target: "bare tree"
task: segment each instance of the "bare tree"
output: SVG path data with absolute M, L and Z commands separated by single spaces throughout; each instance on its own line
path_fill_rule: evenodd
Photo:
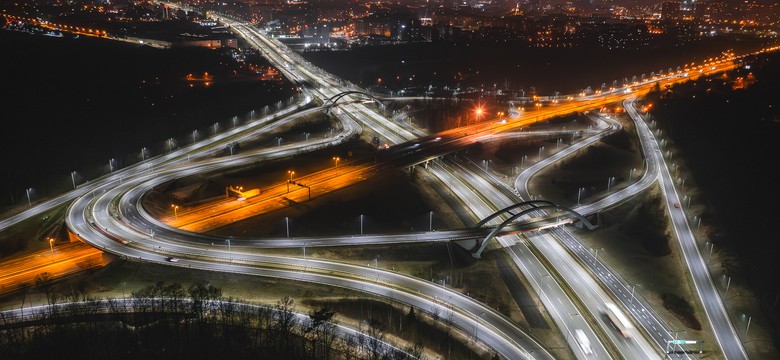
M 287 355 L 291 350 L 291 344 L 297 322 L 296 317 L 294 312 L 295 308 L 295 302 L 291 297 L 287 296 L 278 301 L 275 308 L 273 327 L 277 337 L 278 350 Z
M 182 301 L 187 295 L 186 291 L 180 283 L 176 282 L 169 285 L 164 286 L 162 291 L 163 297 L 168 299 L 168 307 L 167 311 L 170 311 L 176 313 L 181 312 L 181 306 L 183 303 Z
M 331 356 L 331 350 L 336 339 L 336 324 L 333 319 L 335 312 L 331 310 L 328 306 L 324 306 L 319 309 L 309 313 L 309 317 L 314 338 L 314 350 L 312 355 L 316 358 L 318 353 L 317 348 L 321 348 L 322 357 L 329 360 Z
M 48 306 L 52 304 L 51 291 L 51 275 L 47 272 L 42 272 L 35 277 L 35 286 L 37 290 L 44 293 L 46 297 Z
M 368 322 L 368 326 L 367 333 L 368 337 L 367 342 L 369 358 L 371 360 L 381 360 L 385 352 L 384 345 L 384 337 L 385 339 L 384 326 L 378 320 L 372 319 Z
M 358 340 L 353 334 L 348 334 L 344 339 L 342 343 L 341 350 L 342 358 L 346 360 L 350 360 L 357 359 L 358 355 L 357 351 L 359 347 Z
M 192 301 L 191 306 L 191 311 L 198 319 L 203 320 L 207 310 L 206 306 L 213 306 L 213 300 L 219 300 L 222 296 L 222 290 L 204 281 L 197 281 L 188 288 L 188 293 Z

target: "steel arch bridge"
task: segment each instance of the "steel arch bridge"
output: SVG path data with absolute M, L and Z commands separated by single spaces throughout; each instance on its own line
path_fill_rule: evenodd
M 357 90 L 348 90 L 350 91 L 345 91 L 337 94 L 331 97 L 324 102 L 323 106 L 326 109 L 326 113 L 330 111 L 333 106 L 341 99 L 346 96 L 353 95 L 362 95 L 380 103 L 384 105 L 384 102 L 389 100 L 378 97 L 366 92 Z
M 597 229 L 597 225 L 593 225 L 586 217 L 570 208 L 564 207 L 545 200 L 533 200 L 515 204 L 497 211 L 476 224 L 473 228 L 478 228 L 483 226 L 491 220 L 505 213 L 512 215 L 495 228 L 479 243 L 475 247 L 471 255 L 475 258 L 479 258 L 491 239 L 495 238 L 496 235 L 512 222 L 518 218 L 525 215 L 538 210 L 552 209 L 562 211 L 574 216 L 582 222 L 587 229 L 592 230 Z M 529 208 L 513 214 L 510 211 L 527 205 Z

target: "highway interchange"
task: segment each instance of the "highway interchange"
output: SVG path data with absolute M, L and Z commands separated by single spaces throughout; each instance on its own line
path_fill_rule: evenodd
M 486 228 L 403 234 L 281 239 L 233 239 L 233 246 L 207 246 L 219 239 L 167 225 L 144 211 L 142 197 L 161 182 L 196 174 L 211 173 L 318 150 L 346 142 L 368 129 L 391 145 L 411 144 L 426 135 L 402 122 L 388 120 L 355 97 L 338 106 L 331 113 L 341 125 L 336 136 L 257 150 L 225 158 L 214 158 L 208 155 L 227 142 L 240 141 L 268 132 L 308 114 L 323 110 L 314 103 L 323 102 L 342 92 L 357 89 L 306 62 L 275 39 L 269 38 L 252 26 L 220 15 L 219 19 L 255 47 L 303 91 L 297 103 L 249 123 L 113 173 L 0 222 L 0 230 L 52 208 L 70 203 L 66 222 L 72 235 L 102 250 L 128 259 L 203 270 L 248 274 L 317 283 L 364 291 L 428 311 L 437 308 L 457 327 L 467 333 L 477 333 L 480 341 L 507 359 L 554 358 L 545 346 L 502 314 L 465 295 L 441 285 L 388 270 L 305 257 L 273 256 L 256 252 L 256 248 L 335 246 L 388 243 L 448 241 L 477 245 L 484 235 L 507 217 L 493 219 Z M 495 239 L 491 246 L 505 252 L 514 265 L 525 275 L 577 358 L 651 359 L 664 357 L 668 341 L 674 339 L 669 328 L 639 295 L 590 252 L 566 226 L 517 235 L 510 231 Z M 579 131 L 583 138 L 522 170 L 510 186 L 476 164 L 457 161 L 447 154 L 470 143 L 516 136 L 547 136 L 551 133 L 513 132 L 544 117 L 513 119 L 505 124 L 471 127 L 441 134 L 440 141 L 421 144 L 429 152 L 403 167 L 416 166 L 451 191 L 452 197 L 471 213 L 464 223 L 474 223 L 508 206 L 533 198 L 527 186 L 533 174 L 620 129 L 618 122 L 592 112 L 595 128 Z M 578 112 L 621 100 L 635 125 L 647 166 L 631 185 L 574 209 L 583 215 L 595 214 L 660 183 L 679 244 L 723 356 L 728 359 L 747 359 L 746 353 L 707 270 L 683 207 L 673 206 L 682 203 L 658 141 L 633 105 L 636 95 L 618 90 L 582 99 L 583 105 L 569 105 Z M 605 303 L 616 302 L 639 326 L 627 342 L 601 318 Z M 578 345 L 573 330 L 580 328 L 591 341 L 591 354 Z M 734 68 L 732 62 L 713 64 L 712 72 Z M 573 131 L 560 130 L 551 134 L 565 137 Z M 639 85 L 649 90 L 653 81 Z M 537 211 L 537 219 L 550 215 Z M 175 263 L 167 261 L 171 256 L 180 259 Z M 679 81 L 673 74 L 668 81 Z

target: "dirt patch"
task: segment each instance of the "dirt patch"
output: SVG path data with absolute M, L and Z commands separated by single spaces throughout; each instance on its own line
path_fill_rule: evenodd
M 702 330 L 701 324 L 694 313 L 694 309 L 688 301 L 675 294 L 669 293 L 664 293 L 661 297 L 663 301 L 664 308 L 672 312 L 684 324 L 691 329 L 698 330 Z

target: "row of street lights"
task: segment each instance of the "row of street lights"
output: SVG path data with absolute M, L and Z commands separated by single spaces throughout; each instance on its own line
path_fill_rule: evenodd
M 119 169 L 116 158 L 110 158 L 108 161 L 108 172 L 111 173 Z M 141 147 L 140 156 L 142 162 L 151 157 L 150 150 L 146 147 Z M 172 151 L 177 145 L 175 138 L 168 138 L 165 142 L 168 151 Z M 77 172 L 73 170 L 70 174 L 71 178 L 72 186 L 74 190 L 77 188 L 76 179 Z M 31 193 L 33 192 L 33 188 L 27 188 L 25 191 L 28 202 L 28 206 L 32 208 L 31 201 Z M 198 141 L 199 137 L 199 133 L 197 129 L 192 131 L 192 137 L 193 143 Z M 211 126 L 215 135 L 218 132 L 220 127 L 218 121 Z M 234 116 L 232 119 L 233 127 L 237 127 L 238 123 L 238 117 Z M 254 119 L 255 114 L 255 110 L 250 111 L 250 121 Z M 279 147 L 281 144 L 282 137 L 277 137 L 277 140 Z M 268 113 L 268 106 L 265 106 L 263 113 L 264 115 Z M 307 140 L 310 135 L 309 133 L 303 133 Z M 189 153 L 188 155 L 188 161 L 189 159 Z
M 360 213 L 359 218 L 360 232 L 360 236 L 364 234 L 364 215 Z M 289 217 L 285 217 L 285 218 L 286 235 L 288 239 L 290 236 L 290 226 L 289 228 L 290 221 Z M 429 215 L 429 231 L 433 230 L 432 224 L 433 226 L 433 218 L 434 212 L 430 210 Z M 173 206 L 175 212 L 177 208 L 178 210 L 178 206 L 172 205 Z

